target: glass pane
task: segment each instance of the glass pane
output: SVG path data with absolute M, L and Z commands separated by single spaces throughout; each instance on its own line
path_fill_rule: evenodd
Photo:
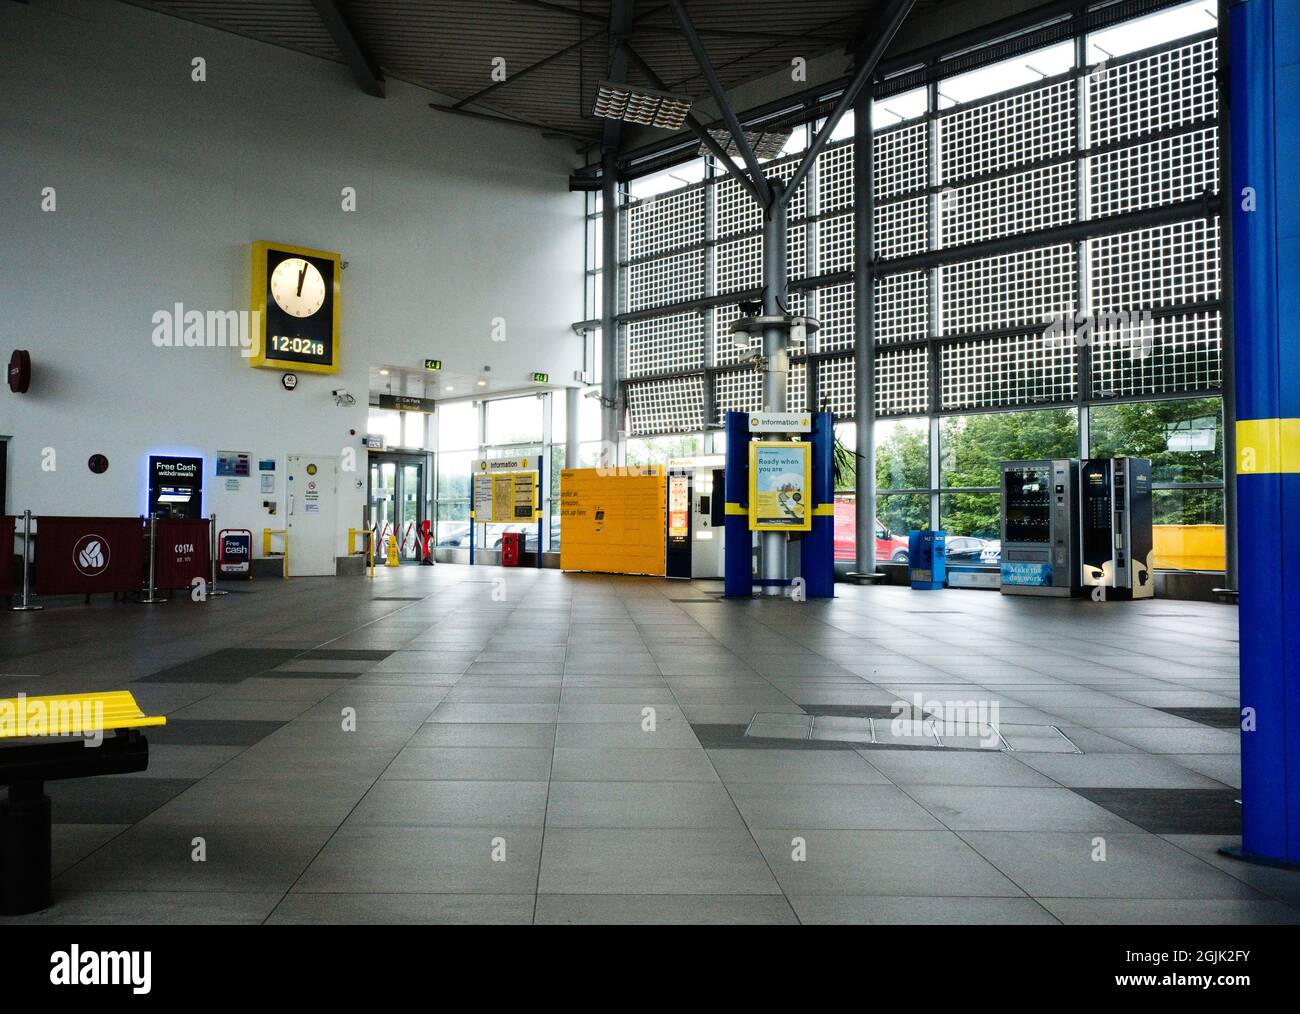
M 908 531 L 927 528 L 929 523 L 929 494 L 891 494 L 877 498 L 876 532 L 876 561 L 882 562 L 906 563 L 908 550 Z M 835 500 L 835 524 L 834 557 L 837 561 L 852 561 L 856 559 L 856 496 L 852 493 L 837 493 Z
M 939 85 L 939 107 L 946 108 L 956 104 L 975 100 L 1063 73 L 1072 68 L 1074 61 L 1074 46 L 1072 42 L 1065 42 L 941 81 Z
M 996 567 L 1000 560 L 1000 494 L 977 494 L 953 493 L 940 496 L 940 526 L 947 534 L 946 546 L 948 562 L 957 564 Z
M 926 88 L 919 88 L 885 99 L 873 101 L 872 125 L 875 130 L 885 129 L 905 120 L 916 118 L 926 114 L 928 103 Z
M 479 441 L 477 404 L 469 401 L 443 403 L 437 406 L 438 441 L 439 449 L 445 451 L 457 451 L 477 448 Z
M 626 445 L 626 464 L 630 466 L 651 465 L 666 465 L 670 459 L 695 456 L 703 453 L 703 440 L 699 434 L 691 435 L 653 437 L 647 438 L 630 438 Z
M 697 158 L 685 164 L 631 181 L 628 185 L 628 195 L 633 200 L 641 199 L 672 191 L 704 179 L 705 171 L 705 162 L 703 158 Z
M 391 530 L 396 518 L 395 496 L 396 492 L 396 465 L 392 462 L 372 462 L 370 468 L 370 519 L 380 533 L 385 533 Z
M 487 444 L 506 445 L 540 442 L 543 435 L 543 399 L 535 396 L 505 399 L 489 401 L 486 406 L 487 418 L 486 424 Z
M 1215 27 L 1217 23 L 1217 0 L 1196 0 L 1196 1 L 1148 16 L 1127 21 L 1121 24 L 1089 35 L 1087 58 L 1091 64 L 1151 47 L 1186 36 L 1199 33 Z
M 447 548 L 469 548 L 469 506 L 468 501 L 449 502 L 441 502 L 437 504 L 437 519 L 435 527 L 437 546 Z
M 1221 571 L 1225 569 L 1224 493 L 1220 490 L 1163 489 L 1153 491 L 1153 535 L 1154 565 L 1158 569 Z
M 1133 456 L 1151 458 L 1153 482 L 1220 482 L 1223 477 L 1223 426 L 1221 402 L 1217 397 L 1114 405 L 1090 409 L 1090 457 Z
M 880 420 L 875 423 L 876 453 L 876 480 L 878 489 L 926 489 L 930 488 L 929 471 L 929 420 L 922 418 L 912 419 Z M 928 506 L 925 523 L 919 527 L 923 528 L 928 525 Z
M 383 436 L 385 447 L 391 447 L 402 446 L 402 424 L 401 413 L 397 411 L 371 408 L 368 415 L 367 426 L 367 434 L 379 434 Z
M 421 412 L 404 412 L 403 417 L 403 434 L 402 447 L 423 449 L 425 445 L 426 429 L 426 414 Z
M 941 453 L 940 458 L 941 485 L 945 487 L 998 487 L 1000 482 L 1000 463 L 1005 460 L 1024 460 L 1078 457 L 1077 413 L 1075 409 L 1043 410 L 944 417 L 940 426 Z M 995 506 L 993 532 L 998 532 Z
M 441 500 L 463 499 L 468 500 L 470 488 L 470 473 L 473 460 L 476 456 L 475 450 L 461 452 L 442 452 L 437 457 L 437 498 Z
M 417 464 L 402 464 L 401 469 L 401 501 L 399 510 L 400 542 L 403 558 L 415 560 L 420 559 L 420 524 L 424 520 L 421 500 L 423 467 Z

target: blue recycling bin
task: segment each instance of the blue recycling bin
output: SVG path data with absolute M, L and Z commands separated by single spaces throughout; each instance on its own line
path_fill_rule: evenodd
M 946 532 L 942 530 L 911 530 L 909 534 L 909 567 L 911 587 L 915 590 L 930 590 L 944 588 L 946 581 Z

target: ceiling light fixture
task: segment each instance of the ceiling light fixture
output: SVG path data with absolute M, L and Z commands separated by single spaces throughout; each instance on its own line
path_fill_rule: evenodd
M 691 97 L 645 88 L 605 81 L 600 84 L 594 103 L 593 116 L 629 122 L 671 130 L 676 130 L 682 127 L 692 104 Z
M 745 136 L 756 157 L 763 159 L 771 159 L 779 157 L 792 136 L 793 128 L 789 127 L 783 129 L 767 130 L 744 130 Z M 729 156 L 739 156 L 740 152 L 729 130 L 723 129 L 713 129 L 708 132 L 726 152 Z M 698 154 L 705 155 L 711 154 L 710 149 L 701 142 Z

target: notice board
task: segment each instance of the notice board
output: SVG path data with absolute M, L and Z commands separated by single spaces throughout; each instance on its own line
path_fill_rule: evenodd
M 662 576 L 665 572 L 665 479 L 662 465 L 614 469 L 566 469 L 561 472 L 561 524 L 560 563 L 563 570 Z

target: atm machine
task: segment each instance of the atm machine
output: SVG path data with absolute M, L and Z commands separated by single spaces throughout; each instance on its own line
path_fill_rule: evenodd
M 724 577 L 725 505 L 725 470 L 720 467 L 702 466 L 695 470 L 693 482 L 692 578 L 719 579 Z
M 1081 469 L 1080 510 L 1081 577 L 1084 588 L 1105 589 L 1094 593 L 1099 598 L 1133 599 L 1154 597 L 1151 461 L 1144 458 L 1087 459 Z
M 203 458 L 194 457 L 149 456 L 149 478 L 148 507 L 151 516 L 179 519 L 202 519 L 203 475 Z
M 1001 593 L 1009 594 L 1069 597 L 1079 590 L 1079 535 L 1076 520 L 1079 480 L 1079 463 L 1076 459 L 1001 462 Z

